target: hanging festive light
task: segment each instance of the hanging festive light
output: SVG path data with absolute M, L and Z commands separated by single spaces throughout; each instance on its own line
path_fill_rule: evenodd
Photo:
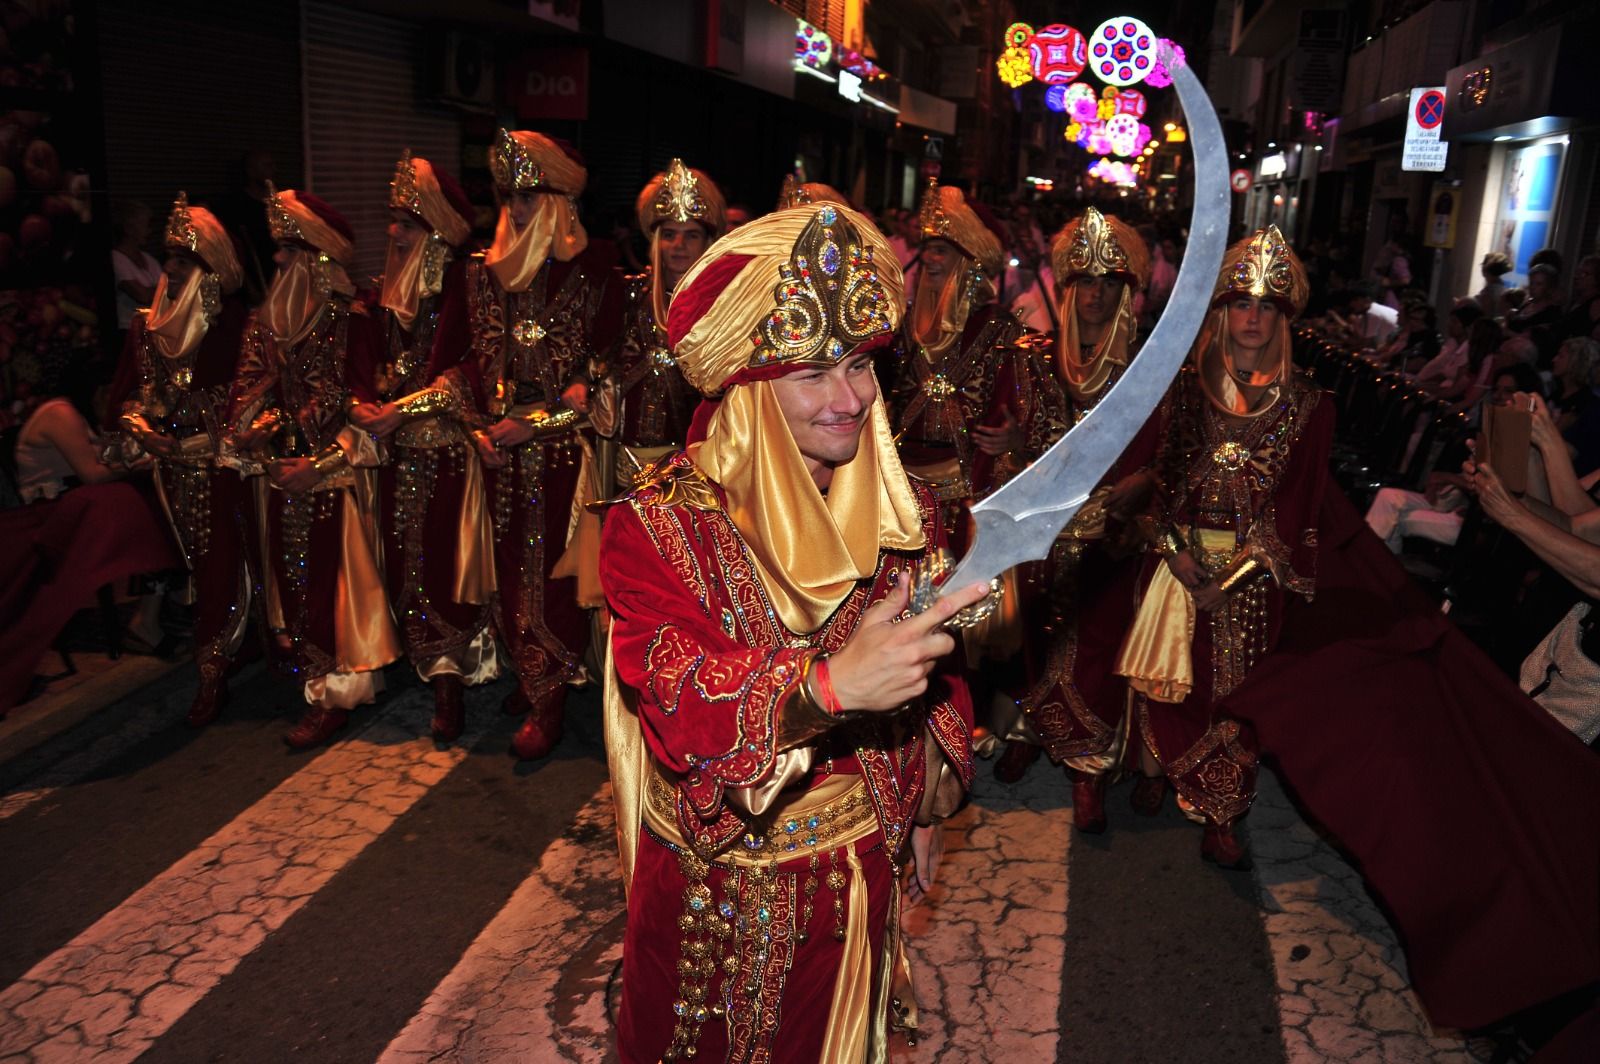
M 1046 90 L 1044 100 L 1046 107 L 1054 112 L 1064 112 L 1067 106 L 1066 101 L 1067 90 L 1070 86 L 1057 84 L 1049 86 Z
M 1124 187 L 1135 187 L 1138 182 L 1138 171 L 1127 163 L 1102 157 L 1089 168 L 1088 174 L 1106 183 Z
M 1164 88 L 1170 86 L 1172 82 L 1171 74 L 1168 66 L 1158 58 L 1146 80 L 1147 85 L 1157 88 Z M 1180 46 L 1168 39 L 1163 38 L 1157 43 L 1167 45 L 1171 50 L 1174 63 L 1181 66 L 1185 61 L 1184 49 Z
M 1016 89 L 1033 80 L 1028 52 L 1023 48 L 1008 47 L 996 61 L 997 72 L 1002 82 L 1009 88 Z
M 1081 74 L 1087 61 L 1087 46 L 1083 35 L 1073 27 L 1063 24 L 1052 24 L 1034 32 L 1028 44 L 1031 74 L 1037 79 L 1048 84 L 1065 84 L 1071 82 Z
M 1101 81 L 1118 86 L 1133 85 L 1145 80 L 1155 66 L 1157 39 L 1147 25 L 1137 18 L 1124 16 L 1106 20 L 1092 34 L 1090 49 L 1090 67 Z
M 1136 89 L 1129 88 L 1116 92 L 1116 113 L 1132 115 L 1136 117 L 1143 117 L 1147 109 L 1147 101 L 1144 95 Z
M 1076 82 L 1066 87 L 1064 94 L 1066 112 L 1079 122 L 1091 122 L 1098 119 L 1098 98 L 1093 87 L 1082 82 Z
M 808 67 L 814 70 L 821 70 L 833 55 L 833 43 L 828 34 L 803 19 L 796 19 L 797 26 L 796 30 L 794 62 L 796 67 Z
M 1034 33 L 1033 28 L 1028 23 L 1018 22 L 1008 26 L 1004 33 L 1003 38 L 1008 48 L 1026 48 Z
M 1140 124 L 1135 116 L 1124 114 L 1117 114 L 1105 121 L 1103 128 L 1103 132 L 1114 154 L 1124 157 L 1131 156 L 1139 150 L 1138 141 Z

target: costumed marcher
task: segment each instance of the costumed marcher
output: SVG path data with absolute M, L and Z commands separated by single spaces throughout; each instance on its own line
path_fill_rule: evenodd
M 636 201 L 637 222 L 650 241 L 650 264 L 645 272 L 624 278 L 627 316 L 619 346 L 609 362 L 606 378 L 598 391 L 592 419 L 600 436 L 602 498 L 611 498 L 619 487 L 630 486 L 635 474 L 684 444 L 699 396 L 682 376 L 666 344 L 665 322 L 671 294 L 680 279 L 722 231 L 725 207 L 722 193 L 707 175 L 674 158 L 668 169 L 647 183 Z
M 466 310 L 473 344 L 470 359 L 448 373 L 472 399 L 476 417 L 486 426 L 474 436 L 484 463 L 492 518 L 498 603 L 497 628 L 519 682 L 502 707 L 526 718 L 512 740 L 512 752 L 525 761 L 545 757 L 561 738 L 567 686 L 583 677 L 581 662 L 590 641 L 590 622 L 578 600 L 577 577 L 586 567 L 566 551 L 583 504 L 598 499 L 597 469 L 587 421 L 597 353 L 610 349 L 623 316 L 616 286 L 608 283 L 615 264 L 590 246 L 575 203 L 588 173 L 574 150 L 537 132 L 501 130 L 488 160 L 501 205 L 493 244 L 468 262 Z
M 681 282 L 669 310 L 669 342 L 686 377 L 710 400 L 702 436 L 652 469 L 639 487 L 605 514 L 600 565 L 612 621 L 606 732 L 629 901 L 617 1043 L 623 1061 L 856 1061 L 882 1058 L 892 996 L 909 1008 L 909 993 L 897 990 L 898 863 L 914 853 L 913 896 L 928 885 L 927 833 L 914 828 L 951 812 L 971 777 L 970 708 L 958 674 L 932 670 L 956 645 L 938 626 L 961 608 L 983 609 L 981 586 L 956 591 L 921 615 L 894 623 L 908 605 L 908 580 L 941 537 L 934 500 L 902 472 L 872 370 L 870 351 L 893 335 L 899 312 L 900 271 L 886 242 L 865 217 L 832 203 L 776 211 L 721 239 Z
M 245 488 L 239 473 L 217 465 L 217 448 L 224 428 L 228 397 L 249 311 L 239 294 L 244 274 L 232 238 L 211 211 L 189 204 L 185 193 L 178 193 L 164 236 L 169 255 L 150 307 L 137 313 L 130 328 L 119 377 L 128 377 L 132 388 L 120 407 L 120 427 L 155 459 L 158 492 L 193 578 L 194 642 L 199 684 L 186 720 L 198 728 L 213 721 L 228 698 L 226 677 L 247 628 L 251 598 L 245 547 Z
M 245 332 L 228 409 L 222 461 L 252 476 L 252 529 L 258 536 L 264 611 L 275 648 L 302 686 L 308 709 L 284 740 L 298 750 L 322 744 L 346 725 L 351 708 L 374 701 L 382 686 L 381 668 L 401 655 L 383 585 L 374 500 L 380 452 L 372 437 L 349 423 L 349 363 L 377 360 L 368 350 L 383 343 L 346 273 L 353 254 L 353 231 L 344 217 L 310 192 L 272 191 L 266 209 L 278 249 L 278 271 L 264 303 L 254 313 Z
M 1142 600 L 1118 657 L 1116 671 L 1129 680 L 1146 776 L 1165 775 L 1186 814 L 1205 823 L 1201 855 L 1225 868 L 1248 868 L 1248 855 L 1236 828 L 1256 796 L 1257 745 L 1250 727 L 1219 712 L 1217 706 L 1275 646 L 1290 597 L 1312 597 L 1316 580 L 1318 516 L 1328 475 L 1334 405 L 1292 366 L 1289 323 L 1303 308 L 1309 289 L 1301 263 L 1273 225 L 1234 244 L 1225 255 L 1207 319 L 1186 368 L 1159 408 L 1153 471 L 1160 485 L 1153 524 L 1153 548 L 1141 576 Z
M 781 185 L 776 209 L 781 210 L 796 206 L 809 204 L 832 203 L 846 207 L 851 206 L 845 196 L 831 185 L 821 182 L 801 182 L 795 174 L 787 174 Z
M 918 283 L 896 347 L 880 361 L 880 376 L 891 396 L 892 421 L 901 459 L 909 473 L 928 481 L 943 510 L 943 521 L 959 555 L 966 544 L 966 504 L 994 491 L 1044 451 L 1067 430 L 1064 398 L 1048 366 L 1049 338 L 1029 332 L 995 301 L 994 282 L 1003 266 L 1004 240 L 988 211 L 967 203 L 959 188 L 932 185 L 924 195 L 919 218 L 922 237 Z M 1000 610 L 982 626 L 965 634 L 969 660 L 987 657 L 1010 666 L 982 670 L 993 682 L 973 691 L 981 723 L 988 721 L 994 735 L 1008 735 L 1016 728 L 1017 698 L 1025 689 L 1033 666 L 1023 655 L 1022 613 L 1034 595 L 1044 591 L 1044 565 L 1034 563 L 1009 572 Z M 986 754 L 994 738 L 980 740 Z
M 1072 776 L 1074 825 L 1087 834 L 1105 830 L 1105 786 L 1120 763 L 1129 731 L 1127 685 L 1111 668 L 1134 613 L 1139 569 L 1137 532 L 1130 519 L 1147 502 L 1152 482 L 1136 458 L 1126 457 L 1112 468 L 1101 486 L 1060 537 L 1049 562 L 1050 593 L 1033 598 L 1039 608 L 1026 627 L 1042 645 L 1033 654 L 1041 667 L 1021 703 L 1026 734 L 1014 737 L 995 767 L 997 778 L 1007 779 L 1030 758 L 1025 744 L 1034 741 Z M 1150 280 L 1151 259 L 1148 247 L 1132 227 L 1091 207 L 1061 230 L 1052 243 L 1052 266 L 1059 281 L 1057 370 L 1075 421 L 1086 415 L 1115 383 L 1134 357 L 1138 344 L 1136 298 Z M 1162 795 L 1136 793 L 1136 808 L 1153 813 Z M 1130 452 L 1141 451 L 1137 439 Z
M 410 663 L 434 694 L 433 736 L 444 743 L 457 739 L 464 728 L 463 687 L 490 682 L 500 674 L 490 614 L 495 582 L 485 477 L 467 422 L 475 408 L 470 395 L 452 373 L 470 353 L 471 339 L 465 311 L 466 260 L 459 251 L 471 235 L 472 205 L 450 174 L 407 152 L 400 160 L 390 186 L 389 245 L 376 316 L 384 341 L 376 364 L 351 364 L 352 423 L 387 442 L 390 458 L 378 473 L 379 510 L 389 602 Z

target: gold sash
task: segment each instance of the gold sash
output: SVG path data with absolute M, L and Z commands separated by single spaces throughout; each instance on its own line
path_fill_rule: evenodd
M 1161 564 L 1157 568 L 1119 654 L 1114 673 L 1128 677 L 1130 687 L 1156 702 L 1181 703 L 1193 689 L 1194 675 L 1192 648 L 1196 619 L 1196 609 L 1192 595 L 1173 575 L 1169 565 Z M 1204 529 L 1198 532 L 1198 543 L 1203 553 L 1228 555 L 1235 549 L 1235 535 L 1232 531 Z

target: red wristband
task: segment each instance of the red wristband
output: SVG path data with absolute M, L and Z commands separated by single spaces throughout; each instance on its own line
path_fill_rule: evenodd
M 812 673 L 816 678 L 824 709 L 828 713 L 836 716 L 843 713 L 844 709 L 837 696 L 832 684 L 827 655 L 820 655 L 813 666 Z

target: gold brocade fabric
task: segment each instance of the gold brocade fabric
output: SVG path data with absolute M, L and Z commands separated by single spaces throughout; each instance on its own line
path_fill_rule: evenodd
M 1059 315 L 1061 329 L 1057 352 L 1057 372 L 1072 398 L 1081 404 L 1088 403 L 1098 396 L 1117 369 L 1126 367 L 1130 361 L 1129 351 L 1136 327 L 1133 305 L 1133 288 L 1132 284 L 1124 286 L 1115 315 L 1088 360 L 1082 358 L 1079 322 L 1076 309 L 1074 287 L 1068 286 L 1063 293 Z
M 1154 701 L 1180 704 L 1193 689 L 1194 677 L 1192 650 L 1197 611 L 1191 593 L 1173 576 L 1169 565 L 1159 564 L 1120 651 L 1114 673 L 1128 677 L 1130 686 Z M 1235 547 L 1235 535 L 1232 531 L 1202 529 L 1197 533 L 1201 552 L 1231 554 Z
M 845 935 L 820 1059 L 826 1061 L 867 1061 L 872 1032 L 873 964 L 868 925 L 867 888 L 863 867 L 853 842 L 845 847 L 846 859 L 850 870 L 848 912 Z
M 458 602 L 482 605 L 489 603 L 497 589 L 497 579 L 493 562 L 493 532 L 488 510 L 487 491 L 480 461 L 475 454 L 469 454 L 466 460 L 462 504 L 459 516 L 456 544 L 454 597 Z
M 952 262 L 941 286 L 936 291 L 930 286 L 927 271 L 923 270 L 920 275 L 910 314 L 913 339 L 922 347 L 930 364 L 937 364 L 945 354 L 961 340 L 974 302 L 966 297 L 963 288 L 974 263 L 971 259 L 958 254 L 952 257 Z
M 353 261 L 354 245 L 307 205 L 302 203 L 294 190 L 275 190 L 269 181 L 267 208 L 268 220 L 274 239 L 281 241 L 290 240 L 300 241 L 324 253 L 343 268 Z
M 799 636 L 817 631 L 859 581 L 876 572 L 879 550 L 919 550 L 925 545 L 918 505 L 895 450 L 882 398 L 875 398 L 855 457 L 835 468 L 827 497 L 818 490 L 793 439 L 770 382 L 760 381 L 732 388 L 718 408 L 704 441 L 689 447 L 689 456 L 700 471 L 724 489 L 728 514 L 748 545 L 759 575 L 784 625 Z
M 165 272 L 161 275 L 145 320 L 145 329 L 158 351 L 167 358 L 179 358 L 195 350 L 209 327 L 202 293 L 205 271 L 197 268 L 192 270 L 188 279 L 176 297 L 169 298 L 169 281 Z
M 280 343 L 292 346 L 304 340 L 316 326 L 327 304 L 328 289 L 319 280 L 313 255 L 302 251 L 295 253 L 289 266 L 279 269 L 259 311 L 261 320 Z
M 533 215 L 528 224 L 519 230 L 512 221 L 509 208 L 501 208 L 494 241 L 485 253 L 485 263 L 505 292 L 526 292 L 550 255 L 560 261 L 571 261 L 587 247 L 588 237 L 570 197 L 553 193 L 538 195 Z

